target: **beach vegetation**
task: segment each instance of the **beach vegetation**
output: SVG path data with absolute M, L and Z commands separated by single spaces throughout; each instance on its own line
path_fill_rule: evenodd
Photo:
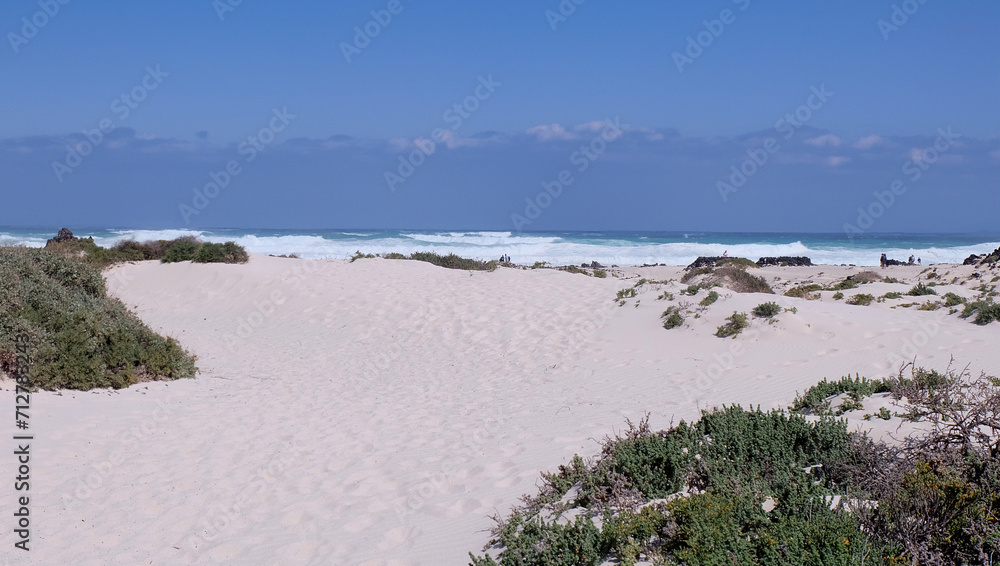
M 688 283 L 695 278 L 702 275 L 710 274 L 714 272 L 714 267 L 702 267 L 689 270 L 681 277 L 680 282 L 685 284 Z
M 860 293 L 852 296 L 846 300 L 846 304 L 863 306 L 867 306 L 871 304 L 875 299 L 874 295 L 868 294 L 860 294 Z
M 31 387 L 49 390 L 64 389 L 123 388 L 143 381 L 168 380 L 195 376 L 195 357 L 187 353 L 175 339 L 158 335 L 143 323 L 119 300 L 109 296 L 101 272 L 82 258 L 72 259 L 41 249 L 2 247 L 0 251 L 0 278 L 4 283 L 0 291 L 0 371 L 12 376 L 16 370 L 17 337 L 23 335 L 29 344 Z
M 782 310 L 780 306 L 773 302 L 766 302 L 760 304 L 753 308 L 752 312 L 754 316 L 761 318 L 770 318 L 779 314 Z
M 577 456 L 555 474 L 544 474 L 538 497 L 526 496 L 509 518 L 497 520 L 489 547 L 498 551 L 497 559 L 470 555 L 473 566 L 566 564 L 637 563 L 727 566 L 734 564 L 819 565 L 992 564 L 1000 551 L 1000 458 L 1000 380 L 983 374 L 975 380 L 965 371 L 929 371 L 906 364 L 895 378 L 872 381 L 859 377 L 820 382 L 796 400 L 791 412 L 727 406 L 703 411 L 698 422 L 682 422 L 664 431 L 652 431 L 646 418 L 612 437 L 606 437 L 596 458 L 586 461 Z M 828 413 L 830 397 L 845 394 L 843 410 L 858 410 L 864 397 L 886 392 L 901 404 L 905 415 L 929 424 L 903 443 L 888 444 L 871 440 L 863 431 L 849 432 L 848 423 L 828 415 L 806 416 L 801 412 Z M 883 406 L 872 417 L 889 420 L 895 416 Z M 575 519 L 559 518 L 572 509 Z
M 985 325 L 995 321 L 1000 320 L 1000 303 L 996 303 L 990 299 L 967 302 L 960 316 L 963 318 L 968 318 L 975 314 L 974 323 L 981 325 Z
M 529 268 L 534 269 L 548 268 L 551 265 L 547 262 L 543 261 L 535 261 L 531 267 Z
M 882 282 L 886 283 L 890 283 L 897 284 L 901 282 L 897 279 L 893 277 L 886 277 L 882 279 Z
M 881 300 L 892 299 L 900 299 L 904 296 L 901 293 L 897 292 L 888 292 L 886 293 L 880 297 Z
M 597 278 L 606 278 L 607 276 L 607 271 L 602 269 L 595 269 L 593 272 L 593 276 Z
M 664 300 L 673 301 L 675 298 L 674 294 L 670 292 L 664 291 L 661 295 L 657 297 L 657 300 Z
M 727 318 L 726 323 L 718 327 L 715 336 L 720 337 L 734 337 L 742 332 L 749 324 L 745 313 L 735 312 Z
M 944 306 L 948 307 L 952 307 L 965 304 L 967 299 L 949 291 L 943 296 L 944 300 Z
M 758 293 L 773 294 L 773 291 L 765 278 L 748 273 L 745 269 L 737 266 L 729 265 L 716 270 L 711 280 L 715 284 L 724 286 L 738 293 Z
M 731 266 L 743 269 L 747 269 L 749 268 L 756 269 L 760 267 L 753 261 L 747 258 L 735 257 L 720 258 L 716 263 L 716 267 Z
M 831 296 L 835 300 L 841 300 L 844 298 L 844 294 L 842 292 L 838 291 Z
M 720 295 L 715 290 L 711 290 L 698 304 L 704 307 L 709 306 L 717 301 Z
M 826 290 L 840 290 L 840 291 L 853 289 L 858 287 L 860 283 L 853 279 L 845 279 L 831 286 Z
M 932 311 L 937 310 L 941 307 L 941 303 L 937 301 L 927 301 L 919 306 L 917 310 L 926 311 Z
M 784 295 L 797 298 L 814 299 L 819 297 L 814 293 L 824 289 L 820 284 L 810 283 L 812 284 L 804 284 L 793 287 L 785 292 Z
M 661 318 L 663 321 L 663 327 L 666 329 L 671 329 L 682 325 L 684 321 L 683 317 L 680 313 L 680 309 L 676 306 L 671 306 L 662 313 Z
M 622 301 L 620 300 L 626 299 L 633 298 L 637 296 L 637 291 L 633 286 L 628 288 L 622 289 L 617 292 L 615 300 Z
M 910 296 L 918 296 L 933 295 L 937 295 L 937 292 L 933 289 L 921 282 L 916 285 L 907 292 L 906 294 Z

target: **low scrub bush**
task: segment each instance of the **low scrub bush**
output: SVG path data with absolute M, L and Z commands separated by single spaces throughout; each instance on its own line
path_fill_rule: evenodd
M 923 283 L 919 283 L 909 290 L 906 294 L 910 296 L 938 295 L 934 289 L 927 286 Z
M 725 266 L 715 271 L 712 278 L 714 282 L 719 283 L 739 293 L 760 293 L 773 294 L 773 291 L 767 282 L 763 277 L 752 275 L 745 270 L 735 266 Z
M 683 325 L 684 319 L 680 313 L 679 308 L 675 306 L 671 306 L 662 313 L 661 318 L 663 321 L 663 327 L 666 329 L 670 329 Z
M 747 319 L 747 315 L 744 313 L 735 312 L 727 318 L 727 323 L 718 327 L 715 335 L 718 337 L 725 337 L 736 336 L 749 326 Z
M 103 278 L 98 270 L 81 259 L 69 259 L 42 249 L 0 248 L 0 278 L 4 283 L 0 290 L 0 370 L 13 375 L 16 352 L 15 339 L 22 334 L 28 337 L 32 386 L 43 389 L 73 389 L 86 390 L 98 387 L 122 388 L 142 381 L 176 379 L 195 376 L 195 358 L 184 351 L 173 338 L 165 338 L 154 333 L 118 300 L 108 296 Z
M 974 322 L 980 325 L 985 325 L 1000 319 L 1000 303 L 994 303 L 991 299 L 967 302 L 960 316 L 963 318 L 969 318 L 972 314 L 976 315 Z
M 464 258 L 452 253 L 444 256 L 430 252 L 414 252 L 409 257 L 410 260 L 423 261 L 444 268 L 477 271 L 492 271 L 498 266 L 498 262 L 494 260 L 487 262 L 486 261 Z
M 966 303 L 966 299 L 952 292 L 947 292 L 944 296 L 945 301 L 943 306 L 951 307 Z
M 813 293 L 824 289 L 820 284 L 806 284 L 793 287 L 785 292 L 784 295 L 790 297 L 811 299 L 816 297 Z
M 860 293 L 852 296 L 846 300 L 846 304 L 854 305 L 867 306 L 874 302 L 875 298 L 872 294 L 860 294 Z
M 769 318 L 779 314 L 782 310 L 780 306 L 773 302 L 767 302 L 757 305 L 752 311 L 753 315 L 760 318 Z
M 718 292 L 711 290 L 698 304 L 705 307 L 709 306 L 718 300 L 719 296 Z
M 857 375 L 853 378 L 847 376 L 835 381 L 829 381 L 825 378 L 815 385 L 806 390 L 805 394 L 796 397 L 790 409 L 795 412 L 807 412 L 815 414 L 826 414 L 830 410 L 828 398 L 848 392 L 852 397 L 860 400 L 875 394 L 892 392 L 894 380 L 879 379 L 871 380 Z
M 734 257 L 730 258 L 722 258 L 716 262 L 716 267 L 731 266 L 743 269 L 756 269 L 760 267 L 755 262 L 747 258 Z
M 901 293 L 897 292 L 888 292 L 879 298 L 883 300 L 888 299 L 900 299 L 904 296 Z

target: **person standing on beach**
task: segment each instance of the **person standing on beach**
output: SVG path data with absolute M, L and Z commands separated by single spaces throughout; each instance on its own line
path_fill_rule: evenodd
M 887 257 L 885 253 L 882 253 L 880 257 L 880 265 L 882 269 L 885 269 L 887 265 Z

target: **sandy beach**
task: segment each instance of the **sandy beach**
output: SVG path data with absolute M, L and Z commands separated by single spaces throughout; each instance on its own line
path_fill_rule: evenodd
M 621 268 L 599 278 L 550 269 L 501 268 L 489 273 L 451 270 L 409 260 L 301 260 L 254 255 L 246 265 L 139 262 L 106 271 L 109 289 L 155 331 L 174 337 L 198 357 L 199 375 L 193 380 L 145 383 L 122 390 L 40 392 L 33 394 L 32 517 L 36 550 L 13 564 L 138 565 L 188 564 L 425 566 L 463 564 L 489 540 L 490 514 L 506 514 L 522 494 L 534 493 L 540 472 L 553 470 L 575 455 L 595 456 L 601 439 L 648 414 L 655 429 L 698 416 L 700 409 L 726 404 L 786 407 L 797 394 L 824 378 L 894 376 L 904 361 L 943 370 L 951 359 L 976 374 L 1000 369 L 1000 324 L 979 326 L 948 311 L 899 307 L 941 298 L 904 295 L 916 282 L 927 282 L 928 266 L 901 266 L 875 271 L 900 282 L 867 284 L 843 294 L 900 292 L 905 296 L 859 307 L 822 291 L 816 301 L 783 296 L 786 289 L 801 283 L 831 284 L 871 267 L 768 267 L 752 270 L 770 283 L 776 295 L 719 290 L 720 298 L 708 308 L 681 294 L 683 267 Z M 938 264 L 935 291 L 972 297 L 1000 272 L 982 267 Z M 772 321 L 751 318 L 751 326 L 732 340 L 714 337 L 715 329 L 734 311 L 746 312 L 769 300 L 786 309 Z M 667 306 L 684 301 L 693 313 L 680 328 L 664 330 L 660 316 Z M 640 285 L 637 296 L 620 305 L 615 293 L 643 279 L 673 282 Z M 856 410 L 850 426 L 869 427 Z M 13 394 L 10 380 L 3 383 L 5 401 Z M 666 291 L 676 295 L 673 301 L 656 298 Z

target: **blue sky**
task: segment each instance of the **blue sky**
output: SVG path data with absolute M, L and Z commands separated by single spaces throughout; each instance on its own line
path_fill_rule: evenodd
M 937 0 L 822 2 L 738 0 L 611 3 L 602 0 L 437 2 L 401 0 L 278 3 L 199 0 L 174 3 L 62 0 L 6 0 L 0 7 L 0 65 L 5 79 L 0 94 L 0 225 L 63 225 L 166 227 L 231 227 L 729 230 L 738 231 L 839 231 L 872 215 L 871 231 L 996 231 L 1000 154 L 1000 4 L 987 0 L 956 2 Z M 552 188 L 564 171 L 573 182 Z

